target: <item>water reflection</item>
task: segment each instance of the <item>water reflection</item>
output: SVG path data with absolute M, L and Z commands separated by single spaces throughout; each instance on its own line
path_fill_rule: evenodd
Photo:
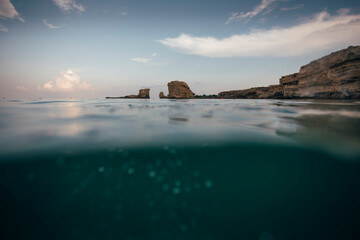
M 170 115 L 169 118 L 169 123 L 171 124 L 176 123 L 174 124 L 178 123 L 182 123 L 190 121 L 189 120 L 187 116 L 179 114 L 175 115 Z
M 188 144 L 218 143 L 236 141 L 280 141 L 292 143 L 315 145 L 327 149 L 335 145 L 345 149 L 349 148 L 360 155 L 360 134 L 358 126 L 360 126 L 360 103 L 354 102 L 348 102 L 276 100 L 188 100 L 184 101 L 168 100 L 147 101 L 137 100 L 119 100 L 43 101 L 15 101 L 1 100 L 0 113 L 0 132 L 2 136 L 0 150 L 29 148 L 36 143 L 33 138 L 42 134 L 51 138 L 54 145 L 61 145 L 70 140 L 80 144 L 85 143 L 96 145 L 143 145 L 162 144 L 166 142 Z M 23 145 L 17 144 L 20 137 Z
M 54 109 L 54 110 L 49 113 L 49 117 L 54 118 L 76 118 L 82 116 L 84 113 L 79 103 L 75 102 L 65 102 L 55 108 Z

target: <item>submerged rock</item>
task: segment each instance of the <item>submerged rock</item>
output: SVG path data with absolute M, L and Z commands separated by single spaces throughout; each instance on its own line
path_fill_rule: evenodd
M 162 91 L 159 96 L 161 98 L 180 99 L 191 99 L 195 97 L 195 94 L 194 94 L 186 83 L 182 81 L 173 81 L 168 83 L 168 89 L 169 93 L 167 97 L 166 98 Z
M 360 46 L 352 47 L 332 53 L 324 57 L 314 61 L 307 65 L 301 67 L 299 73 L 295 73 L 290 75 L 284 76 L 280 79 L 280 84 L 267 87 L 250 88 L 250 89 L 221 92 L 217 95 L 221 98 L 280 98 L 310 98 L 333 99 L 360 99 Z
M 146 88 L 148 89 L 140 89 L 138 95 L 129 95 L 122 97 L 106 97 L 106 99 L 122 99 L 126 98 L 145 99 L 149 99 L 150 97 L 150 89 Z

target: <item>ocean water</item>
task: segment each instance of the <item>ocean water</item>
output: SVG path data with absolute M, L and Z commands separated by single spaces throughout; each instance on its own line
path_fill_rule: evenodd
M 306 239 L 360 239 L 360 101 L 280 100 L 133 100 L 129 99 L 109 100 L 43 100 L 13 100 L 1 99 L 0 104 L 0 239 L 239 239 L 269 240 Z

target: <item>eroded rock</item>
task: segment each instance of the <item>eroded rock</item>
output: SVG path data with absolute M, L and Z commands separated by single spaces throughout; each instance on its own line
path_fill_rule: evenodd
M 150 89 L 146 88 L 148 89 L 140 89 L 138 94 L 138 98 L 142 98 L 149 99 L 150 97 Z
M 106 99 L 122 99 L 126 98 L 127 100 L 127 98 L 138 99 L 149 99 L 150 97 L 150 89 L 146 88 L 148 89 L 140 89 L 138 95 L 129 95 L 122 97 L 106 97 Z
M 166 98 L 165 94 L 162 92 L 159 93 L 159 98 L 161 99 Z
M 182 81 L 173 81 L 168 83 L 168 89 L 169 93 L 167 97 L 166 98 L 162 91 L 159 96 L 161 98 L 180 99 L 191 99 L 195 97 L 195 94 L 194 94 L 186 83 Z
M 296 73 L 280 78 L 280 84 L 267 87 L 249 88 L 251 89 L 229 91 L 219 93 L 218 96 L 222 98 L 289 98 L 308 98 L 331 99 L 360 99 L 360 46 L 352 47 L 335 52 L 301 67 L 299 73 Z
M 261 98 L 259 99 L 265 98 L 272 99 L 283 98 L 283 94 L 281 85 L 271 85 L 273 86 L 265 87 L 259 87 L 241 90 L 234 90 L 230 91 L 222 92 L 218 94 L 219 98 L 232 99 L 236 98 L 247 99 L 256 99 Z

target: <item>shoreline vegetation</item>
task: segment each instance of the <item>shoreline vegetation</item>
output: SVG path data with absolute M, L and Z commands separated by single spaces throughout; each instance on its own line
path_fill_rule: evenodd
M 195 95 L 184 81 L 173 81 L 168 83 L 169 94 L 166 97 L 162 91 L 159 95 L 160 99 L 256 99 L 349 99 L 360 99 L 360 46 L 351 46 L 346 49 L 341 50 L 330 54 L 301 67 L 299 72 L 284 76 L 279 79 L 279 84 L 266 87 L 256 87 L 247 89 L 226 91 L 211 95 Z M 122 97 L 106 97 L 106 99 L 122 99 L 127 98 L 150 99 L 150 89 L 140 89 L 138 95 L 130 95 Z

